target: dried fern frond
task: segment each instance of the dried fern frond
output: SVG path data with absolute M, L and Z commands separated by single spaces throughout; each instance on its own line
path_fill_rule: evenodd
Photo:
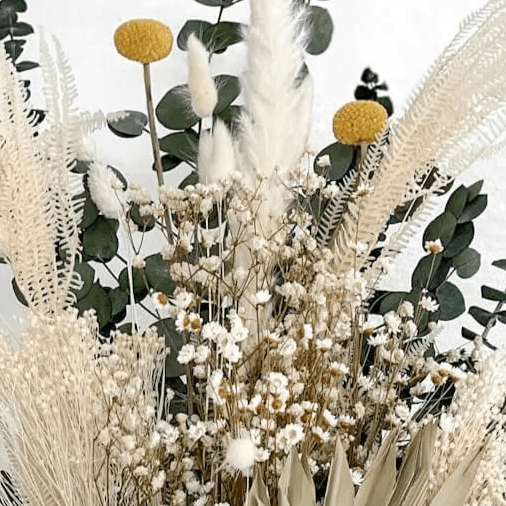
M 383 149 L 383 155 L 378 165 L 370 152 L 365 161 L 365 167 L 371 174 L 370 183 L 374 188 L 373 193 L 364 199 L 359 223 L 356 229 L 344 230 L 355 225 L 353 220 L 344 220 L 339 236 L 354 236 L 356 241 L 367 244 L 369 251 L 373 248 L 377 238 L 393 210 L 407 201 L 425 193 L 422 183 L 436 162 L 440 174 L 439 179 L 430 187 L 433 193 L 478 159 L 491 153 L 504 142 L 506 129 L 506 2 L 493 0 L 466 21 L 461 30 L 436 62 L 417 91 L 404 115 L 390 124 L 391 132 L 388 146 L 381 147 L 381 142 L 377 141 L 373 150 Z M 341 272 L 350 269 L 356 262 L 355 253 L 347 244 L 340 244 L 337 258 Z

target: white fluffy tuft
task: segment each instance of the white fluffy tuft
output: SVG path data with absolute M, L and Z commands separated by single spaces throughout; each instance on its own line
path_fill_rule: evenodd
M 102 163 L 93 163 L 89 170 L 89 174 L 88 185 L 91 197 L 102 215 L 111 219 L 120 219 L 124 214 L 124 206 L 126 202 L 125 196 L 121 182 L 111 169 Z
M 211 74 L 208 52 L 202 42 L 193 34 L 188 37 L 187 45 L 188 85 L 192 108 L 197 115 L 202 118 L 212 116 L 215 107 L 218 99 L 217 91 L 214 80 Z
M 231 439 L 228 444 L 225 457 L 225 466 L 229 468 L 232 471 L 241 473 L 246 476 L 250 476 L 253 467 L 255 463 L 255 446 L 252 440 L 248 436 L 235 439 Z

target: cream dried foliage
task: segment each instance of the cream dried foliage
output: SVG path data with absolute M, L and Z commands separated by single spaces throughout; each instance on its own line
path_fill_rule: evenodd
M 439 174 L 431 191 L 442 186 L 478 159 L 494 153 L 501 147 L 506 139 L 506 2 L 502 0 L 491 0 L 482 8 L 465 20 L 456 36 L 438 59 L 415 94 L 405 113 L 399 119 L 391 121 L 383 135 L 370 149 L 362 169 L 361 180 L 369 182 L 374 188 L 373 192 L 362 199 L 360 207 L 350 208 L 341 221 L 336 234 L 336 253 L 340 271 L 345 272 L 356 264 L 353 243 L 367 244 L 367 253 L 373 248 L 377 237 L 393 210 L 408 200 L 427 193 L 420 186 L 434 166 L 438 166 Z M 399 237 L 392 239 L 388 252 L 393 256 L 398 248 L 394 241 L 403 241 Z M 358 268 L 366 260 L 367 254 L 359 260 Z M 384 144 L 388 135 L 388 145 Z

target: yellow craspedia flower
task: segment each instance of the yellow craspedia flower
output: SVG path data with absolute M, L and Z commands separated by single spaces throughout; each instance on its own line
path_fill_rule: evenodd
M 114 36 L 114 41 L 117 51 L 126 58 L 146 64 L 165 58 L 171 51 L 173 43 L 173 36 L 169 27 L 158 21 L 150 19 L 134 19 L 121 24 L 116 30 Z
M 387 111 L 382 105 L 374 101 L 364 100 L 358 100 L 347 104 L 337 111 L 333 119 L 333 131 L 337 140 L 343 144 L 352 145 L 357 145 L 363 142 L 372 143 L 377 135 L 383 128 L 387 119 Z

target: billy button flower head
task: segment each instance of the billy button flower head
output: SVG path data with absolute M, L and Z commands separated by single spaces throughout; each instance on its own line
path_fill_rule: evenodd
M 337 140 L 343 144 L 348 145 L 361 146 L 361 160 L 365 157 L 367 145 L 373 142 L 378 133 L 382 130 L 387 120 L 388 115 L 386 109 L 380 104 L 374 101 L 366 100 L 358 100 L 345 105 L 335 113 L 333 120 L 333 133 Z
M 170 28 L 158 21 L 150 19 L 134 19 L 124 23 L 117 28 L 114 35 L 114 41 L 117 51 L 123 56 L 127 58 L 144 64 L 148 64 L 162 59 L 169 55 L 171 51 L 173 43 L 173 37 Z
M 162 59 L 170 54 L 173 44 L 173 36 L 169 27 L 158 21 L 150 19 L 134 19 L 121 24 L 116 30 L 114 36 L 114 43 L 118 52 L 126 58 L 143 64 L 144 80 L 151 140 L 156 169 L 158 186 L 164 186 L 164 178 L 159 143 L 157 135 L 151 85 L 150 68 L 149 64 Z M 171 241 L 169 213 L 165 212 L 165 225 L 169 242 Z

